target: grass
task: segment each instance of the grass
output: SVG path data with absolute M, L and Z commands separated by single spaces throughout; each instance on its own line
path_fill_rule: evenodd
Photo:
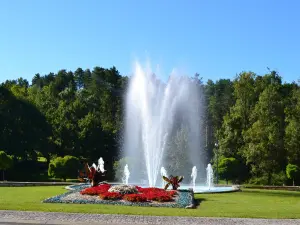
M 124 206 L 77 204 L 40 203 L 43 199 L 66 192 L 63 186 L 51 186 L 49 187 L 0 187 L 0 210 L 16 210 L 39 211 L 64 212 L 98 213 L 107 214 L 124 214 L 147 215 L 176 216 L 188 216 L 211 217 L 237 217 L 260 218 L 300 218 L 300 192 L 282 191 L 260 190 L 246 189 L 240 192 L 217 194 L 196 194 L 195 197 L 199 204 L 198 209 L 183 209 L 163 208 L 141 207 Z

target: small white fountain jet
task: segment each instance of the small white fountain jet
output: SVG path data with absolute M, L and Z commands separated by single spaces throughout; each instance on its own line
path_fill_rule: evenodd
M 206 167 L 207 175 L 207 181 L 206 181 L 209 191 L 211 187 L 213 187 L 214 176 L 213 169 L 211 165 L 212 164 L 208 164 L 207 169 Z
M 130 172 L 128 168 L 128 167 L 127 163 L 124 168 L 124 175 L 122 179 L 123 183 L 124 184 L 128 185 L 128 181 L 130 176 Z
M 107 170 L 104 169 L 104 161 L 102 157 L 100 157 L 98 161 L 97 171 L 103 173 Z
M 162 178 L 163 176 L 168 177 L 166 169 L 163 167 L 161 167 L 161 171 L 160 171 Z M 165 179 L 162 179 L 162 188 L 164 188 L 166 184 L 167 183 L 163 180 Z
M 195 165 L 192 169 L 191 177 L 192 179 L 193 190 L 195 190 L 195 185 L 196 187 L 195 183 L 197 175 L 197 169 Z

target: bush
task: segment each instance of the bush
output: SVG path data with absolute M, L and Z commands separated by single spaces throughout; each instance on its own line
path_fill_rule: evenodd
M 31 160 L 27 160 L 21 161 L 14 160 L 14 165 L 12 169 L 7 170 L 7 178 L 12 181 L 25 181 L 29 182 L 30 181 L 34 181 L 43 182 L 48 181 L 48 174 L 47 169 L 48 171 L 48 166 L 46 162 L 40 162 Z
M 277 186 L 282 186 L 286 184 L 287 178 L 287 177 L 284 171 L 280 171 L 282 172 L 272 174 L 271 182 L 273 182 L 270 184 Z
M 232 158 L 222 158 L 219 163 L 218 169 L 219 171 L 219 175 L 221 179 L 225 179 L 227 184 L 228 184 L 228 181 L 233 181 L 237 179 L 239 175 L 239 163 L 237 159 L 230 157 Z
M 266 176 L 262 176 L 260 177 L 253 177 L 249 180 L 249 184 L 256 185 L 267 185 L 268 183 L 268 177 Z
M 78 169 L 81 167 L 79 159 L 73 156 L 66 156 L 64 157 L 58 157 L 53 160 L 49 165 L 48 174 L 49 176 L 57 178 L 62 178 L 65 182 L 67 178 L 73 178 L 77 177 L 78 173 Z
M 293 186 L 295 186 L 295 181 L 297 177 L 300 177 L 300 169 L 297 165 L 289 164 L 288 164 L 286 168 L 286 174 L 288 178 L 293 180 Z
M 4 176 L 4 171 L 12 167 L 13 163 L 13 160 L 11 156 L 7 155 L 4 151 L 0 151 L 0 170 L 3 170 L 3 181 L 5 177 Z
M 281 186 L 285 184 L 287 179 L 287 178 L 284 172 L 282 170 L 281 172 L 272 174 L 271 177 L 271 183 L 269 184 L 268 181 L 268 177 L 267 175 L 263 175 L 259 177 L 254 177 L 250 179 L 249 184 L 257 185 L 271 185 Z

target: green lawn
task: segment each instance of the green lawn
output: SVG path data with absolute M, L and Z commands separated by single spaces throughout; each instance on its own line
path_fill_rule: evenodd
M 300 218 L 300 192 L 282 191 L 276 191 L 254 190 L 245 189 L 241 192 L 218 194 L 197 194 L 195 197 L 200 203 L 197 209 L 180 209 L 164 208 L 142 207 L 120 206 L 84 204 L 60 204 L 40 203 L 44 199 L 65 192 L 64 188 L 59 186 L 53 186 L 49 187 L 0 187 L 0 210 L 21 210 L 44 211 L 73 212 L 113 214 L 111 213 L 124 214 L 153 215 L 180 216 L 195 216 L 218 217 L 238 217 L 261 218 Z

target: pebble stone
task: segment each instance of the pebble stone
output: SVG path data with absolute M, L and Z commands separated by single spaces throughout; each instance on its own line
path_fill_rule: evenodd
M 94 223 L 101 224 L 117 224 L 124 225 L 128 224 L 155 225 L 215 225 L 221 225 L 225 224 L 232 225 L 279 225 L 300 225 L 300 219 L 259 219 L 237 218 L 215 218 L 199 217 L 157 216 L 142 216 L 128 215 L 106 214 L 95 214 L 73 213 L 47 212 L 18 211 L 5 210 L 0 210 L 0 222 L 4 222 L 8 220 L 21 221 L 36 221 L 41 222 L 45 224 L 64 223 L 74 224 L 90 224 Z

